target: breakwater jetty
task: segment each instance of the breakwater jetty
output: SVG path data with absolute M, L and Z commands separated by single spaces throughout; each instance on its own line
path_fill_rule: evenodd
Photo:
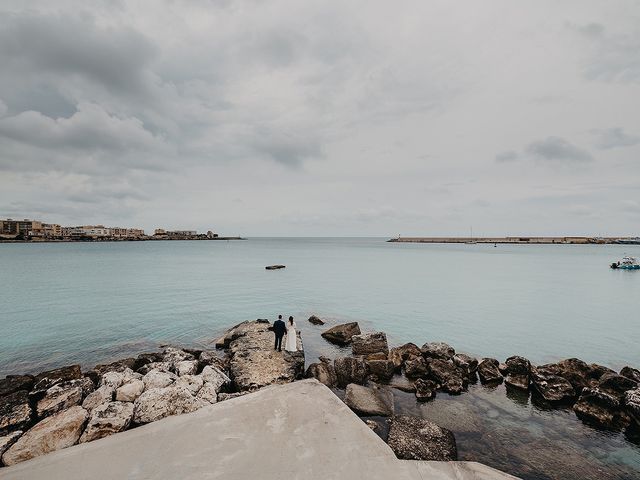
M 636 244 L 640 245 L 640 238 L 634 237 L 584 237 L 576 236 L 554 237 L 515 236 L 511 237 L 399 237 L 390 239 L 386 242 L 399 243 L 452 243 L 473 244 L 477 243 L 482 244 L 622 244 L 629 245 Z

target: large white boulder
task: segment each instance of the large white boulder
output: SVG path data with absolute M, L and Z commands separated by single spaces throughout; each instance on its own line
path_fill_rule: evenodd
M 167 372 L 163 372 L 158 370 L 152 370 L 143 377 L 143 381 L 145 386 L 145 390 L 148 390 L 158 388 L 163 388 L 168 386 L 172 384 L 177 378 L 175 374 Z
M 130 424 L 133 416 L 134 407 L 133 403 L 127 402 L 114 401 L 97 406 L 92 412 L 84 432 L 79 440 L 80 443 L 89 442 L 116 433 L 126 430 Z
M 99 405 L 109 402 L 113 399 L 114 392 L 114 388 L 108 385 L 102 385 L 93 392 L 88 395 L 83 401 L 82 406 L 84 408 L 89 412 Z
M 194 397 L 200 390 L 203 386 L 204 382 L 202 376 L 198 375 L 185 375 L 180 377 L 175 381 L 174 386 L 181 386 L 187 388 Z
M 115 397 L 115 401 L 128 402 L 134 402 L 143 392 L 145 388 L 145 383 L 141 380 L 133 379 L 123 385 L 116 390 Z
M 221 391 L 224 386 L 230 383 L 229 377 L 217 367 L 212 365 L 207 365 L 209 366 L 205 366 L 201 374 L 205 384 L 211 384 L 217 393 Z
M 146 391 L 134 402 L 134 414 L 133 419 L 135 423 L 142 424 L 159 420 L 168 416 L 192 412 L 197 410 L 207 404 L 203 400 L 197 399 L 192 395 L 187 388 L 180 386 L 171 386 L 163 388 L 154 388 Z
M 198 360 L 185 360 L 176 363 L 174 367 L 175 373 L 179 376 L 190 375 L 194 375 L 197 373 L 198 365 Z

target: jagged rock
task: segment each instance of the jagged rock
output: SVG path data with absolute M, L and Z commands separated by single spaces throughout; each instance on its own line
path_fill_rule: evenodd
M 361 355 L 365 356 L 376 353 L 381 352 L 385 354 L 389 352 L 386 334 L 383 332 L 371 333 L 354 335 L 351 337 L 352 353 L 354 355 Z
M 243 396 L 252 392 L 244 391 L 246 392 L 225 393 L 219 393 L 218 396 L 218 402 L 220 402 Z
M 378 431 L 379 429 L 379 425 L 374 421 L 369 419 L 365 419 L 364 421 L 367 426 L 372 430 L 374 431 Z
M 506 376 L 508 372 L 508 365 L 507 367 L 506 363 L 500 362 L 497 368 L 501 375 Z
M 310 364 L 307 370 L 305 376 L 307 378 L 316 378 L 320 382 L 329 387 L 333 387 L 337 382 L 337 378 L 334 366 L 329 363 L 322 362 Z
M 531 364 L 529 360 L 520 356 L 512 356 L 505 361 L 506 369 L 503 375 L 506 374 L 505 383 L 507 385 L 522 390 L 528 390 L 530 381 Z
M 311 324 L 316 325 L 323 325 L 326 323 L 318 317 L 314 315 L 311 315 L 308 320 Z
M 215 385 L 211 383 L 203 383 L 202 387 L 198 391 L 195 395 L 196 399 L 200 400 L 205 401 L 211 404 L 215 404 L 217 401 L 218 394 L 216 391 Z
M 30 391 L 34 383 L 34 377 L 30 375 L 7 375 L 4 379 L 0 380 L 0 397 L 5 396 L 20 390 Z
M 590 376 L 591 378 L 597 381 L 598 380 L 605 374 L 608 373 L 616 373 L 615 371 L 607 367 L 597 364 L 594 363 L 589 365 L 590 371 L 591 369 Z
M 430 380 L 418 379 L 415 383 L 415 395 L 418 401 L 426 401 L 436 397 L 436 393 L 437 385 L 434 381 Z
M 425 343 L 421 348 L 421 351 L 425 358 L 433 358 L 447 360 L 451 360 L 455 354 L 455 349 L 449 345 L 443 342 L 433 342 L 429 343 Z
M 170 362 L 151 362 L 139 368 L 136 372 L 143 376 L 154 370 L 163 372 L 168 373 L 173 373 L 173 364 Z
M 228 369 L 228 361 L 218 355 L 217 351 L 213 350 L 205 350 L 200 353 L 198 358 L 199 362 L 199 368 L 203 368 L 208 365 L 212 365 L 223 371 Z
M 304 352 L 299 332 L 297 336 L 298 351 L 294 352 L 279 352 L 274 350 L 274 333 L 268 330 L 269 325 L 255 322 L 247 322 L 234 329 L 236 338 L 229 344 L 230 363 L 229 372 L 236 389 L 240 391 L 255 390 L 267 385 L 287 383 L 303 377 L 304 373 Z
M 189 360 L 193 360 L 195 359 L 193 355 L 181 349 L 176 348 L 172 347 L 166 347 L 163 352 L 163 361 L 175 364 L 182 361 Z
M 537 368 L 550 374 L 556 375 L 565 378 L 572 386 L 575 392 L 579 392 L 585 387 L 593 387 L 597 386 L 597 380 L 602 374 L 609 370 L 605 367 L 598 366 L 594 364 L 590 365 L 579 359 L 575 358 L 569 358 L 553 364 L 548 364 L 542 365 Z
M 388 356 L 388 359 L 392 361 L 394 365 L 396 372 L 400 372 L 406 361 L 412 358 L 422 357 L 422 353 L 419 347 L 412 343 L 406 343 L 404 345 L 390 349 Z
M 386 354 L 382 352 L 379 352 L 375 353 L 369 354 L 365 356 L 365 360 L 369 361 L 374 360 L 387 360 L 387 354 Z
M 228 387 L 231 382 L 230 378 L 226 374 L 216 367 L 212 365 L 204 367 L 201 376 L 205 384 L 211 384 L 216 392 L 216 393 L 220 393 L 224 387 Z
M 140 354 L 136 357 L 135 361 L 132 367 L 130 367 L 132 370 L 137 371 L 142 367 L 150 363 L 162 362 L 163 358 L 162 354 L 158 352 L 148 352 Z
M 624 402 L 624 406 L 627 412 L 636 423 L 640 426 L 640 388 L 636 389 L 625 392 Z
M 496 359 L 490 358 L 484 358 L 479 364 L 477 369 L 480 379 L 481 383 L 486 384 L 493 384 L 502 383 L 503 377 L 498 368 L 499 363 Z
M 405 361 L 404 368 L 405 375 L 409 378 L 418 378 L 422 377 L 426 375 L 428 370 L 427 368 L 427 364 L 424 358 L 422 356 L 410 358 Z
M 130 368 L 125 368 L 120 371 L 110 371 L 103 374 L 100 382 L 100 386 L 106 385 L 116 389 L 125 383 L 133 379 L 138 379 L 142 378 L 141 374 L 133 372 Z
M 393 395 L 390 390 L 379 387 L 370 388 L 355 384 L 347 384 L 344 401 L 352 410 L 358 414 L 366 416 L 392 416 L 394 411 L 393 404 Z
M 334 367 L 337 379 L 338 386 L 341 388 L 345 388 L 348 384 L 353 383 L 362 385 L 365 382 L 367 374 L 367 367 L 366 363 L 362 357 L 339 357 L 334 360 Z
M 134 403 L 115 401 L 100 405 L 93 409 L 84 432 L 80 438 L 79 443 L 89 442 L 101 438 L 126 430 L 129 426 L 133 417 Z
M 357 322 L 352 322 L 335 326 L 322 333 L 321 336 L 330 342 L 340 345 L 346 345 L 352 342 L 352 336 L 361 334 L 359 326 Z
M 104 364 L 96 365 L 92 370 L 100 377 L 108 372 L 123 372 L 127 370 L 135 370 L 134 367 L 136 364 L 136 358 L 125 358 L 108 364 Z
M 184 375 L 177 379 L 174 385 L 177 386 L 181 386 L 187 388 L 194 397 L 200 390 L 203 387 L 204 383 L 203 377 L 200 375 Z M 215 385 L 210 383 L 209 385 L 213 386 L 215 391 Z
M 143 424 L 159 420 L 168 416 L 192 412 L 206 405 L 207 403 L 192 396 L 188 389 L 182 387 L 171 386 L 163 388 L 153 388 L 144 392 L 134 403 L 134 410 L 133 421 L 138 424 Z
M 603 428 L 616 429 L 624 427 L 629 423 L 629 416 L 621 410 L 621 402 L 614 396 L 598 388 L 593 388 L 585 387 L 582 392 L 578 400 L 573 407 L 576 414 L 579 418 L 588 423 L 594 424 Z
M 320 355 L 318 358 L 322 363 L 332 364 L 333 362 L 331 359 L 325 356 Z
M 640 370 L 627 366 L 626 366 L 621 369 L 620 374 L 621 375 L 626 377 L 639 383 L 640 385 Z
M 404 375 L 396 374 L 392 378 L 387 384 L 389 387 L 398 389 L 399 390 L 410 393 L 415 393 L 416 389 L 414 382 L 410 380 Z
M 445 391 L 452 394 L 459 394 L 463 391 L 467 384 L 466 377 L 463 378 L 462 372 L 450 361 L 443 360 L 439 358 L 429 358 L 426 360 L 427 366 L 427 376 L 437 382 L 442 388 Z
M 525 390 L 525 391 L 529 389 L 530 379 L 529 375 L 509 374 L 505 377 L 504 381 L 507 386 L 519 389 L 520 390 Z
M 178 378 L 175 374 L 166 372 L 162 372 L 158 370 L 153 370 L 143 376 L 142 381 L 144 382 L 145 390 L 148 390 L 166 387 L 170 385 Z
M 115 400 L 121 402 L 134 402 L 143 392 L 145 388 L 145 384 L 142 380 L 132 379 L 118 388 L 115 393 Z
M 88 412 L 80 406 L 74 406 L 44 419 L 27 431 L 6 451 L 2 457 L 4 464 L 9 466 L 54 451 L 74 445 L 79 439 L 88 417 Z
M 573 400 L 575 397 L 575 391 L 571 383 L 563 377 L 556 375 L 541 367 L 532 367 L 531 374 L 531 383 L 537 392 L 541 395 L 543 399 L 549 402 L 559 403 Z
M 32 420 L 32 411 L 29 402 L 28 391 L 20 390 L 0 398 L 0 435 L 11 431 L 20 430 L 25 430 L 30 424 Z
M 392 361 L 388 360 L 367 360 L 366 362 L 368 369 L 370 375 L 374 376 L 377 381 L 387 381 L 393 377 L 394 373 L 394 365 Z
M 405 460 L 451 461 L 457 460 L 457 449 L 455 439 L 451 432 L 423 418 L 401 415 L 392 419 L 387 443 L 394 452 L 397 458 Z
M 42 397 L 48 389 L 57 384 L 63 382 L 82 378 L 82 374 L 80 365 L 72 365 L 52 370 L 46 371 L 39 374 L 34 377 L 34 384 L 30 393 L 30 395 L 35 401 Z
M 8 434 L 4 436 L 0 436 L 0 459 L 5 452 L 22 436 L 23 432 L 21 431 L 16 431 Z M 0 460 L 0 466 L 3 464 Z
M 474 378 L 478 367 L 478 360 L 466 354 L 458 353 L 452 357 L 453 362 L 464 375 L 469 379 Z
M 178 376 L 189 375 L 195 375 L 198 370 L 198 361 L 194 360 L 185 360 L 176 363 L 174 367 L 175 372 Z
M 621 399 L 623 398 L 626 391 L 638 388 L 638 383 L 630 378 L 613 373 L 607 373 L 601 377 L 598 385 L 600 389 L 605 391 Z
M 84 397 L 83 392 L 83 386 L 81 382 L 86 381 L 93 383 L 87 378 L 79 380 L 74 380 L 57 384 L 47 390 L 44 397 L 37 402 L 36 411 L 38 418 L 43 418 L 75 405 L 79 405 Z
M 115 389 L 108 385 L 104 385 L 99 387 L 93 392 L 88 395 L 83 401 L 82 406 L 86 410 L 90 412 L 96 407 L 101 404 L 109 402 L 113 400 Z

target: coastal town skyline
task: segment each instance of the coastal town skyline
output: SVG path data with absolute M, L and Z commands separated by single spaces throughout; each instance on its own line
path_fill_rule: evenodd
M 60 224 L 79 225 L 94 222 L 135 225 L 146 230 L 165 224 L 202 230 L 212 221 L 221 231 L 253 236 L 466 235 L 471 225 L 479 235 L 639 235 L 640 135 L 637 119 L 640 77 L 637 66 L 638 2 L 542 1 L 519 5 L 504 1 L 471 2 L 463 8 L 444 2 L 410 2 L 404 5 L 326 2 L 176 2 L 132 3 L 7 1 L 0 8 L 0 152 L 0 212 L 10 218 L 49 218 Z

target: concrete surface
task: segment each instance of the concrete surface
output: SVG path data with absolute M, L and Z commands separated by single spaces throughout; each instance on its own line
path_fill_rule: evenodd
M 398 460 L 389 447 L 325 386 L 312 379 L 279 386 L 271 386 L 254 393 L 215 404 L 193 413 L 169 418 L 92 442 L 68 448 L 10 467 L 0 469 L 0 480 L 148 479 L 165 480 L 218 479 L 350 479 L 482 480 L 515 478 L 475 462 L 423 462 Z

